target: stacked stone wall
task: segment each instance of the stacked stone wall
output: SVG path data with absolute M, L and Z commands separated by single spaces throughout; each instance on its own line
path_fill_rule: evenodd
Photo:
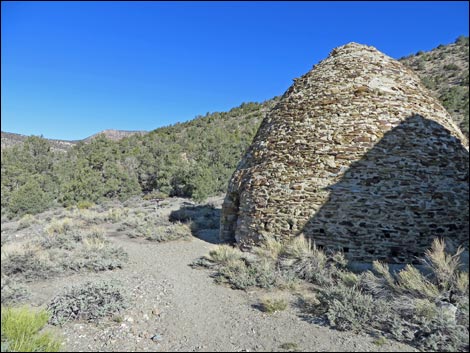
M 468 246 L 468 145 L 464 136 L 455 125 L 446 111 L 421 84 L 417 76 L 402 64 L 371 47 L 351 43 L 333 51 L 331 55 L 294 83 L 264 120 L 253 142 L 230 181 L 221 216 L 221 240 L 236 241 L 243 247 L 250 247 L 266 237 L 273 237 L 279 240 L 302 234 L 312 238 L 317 245 L 343 250 L 351 260 L 366 261 L 380 259 L 398 263 L 411 261 L 422 253 L 436 236 L 446 237 L 452 244 Z

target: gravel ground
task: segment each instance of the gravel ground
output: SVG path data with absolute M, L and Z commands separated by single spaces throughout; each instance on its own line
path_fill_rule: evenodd
M 112 226 L 108 226 L 109 239 L 117 245 L 123 247 L 129 255 L 129 262 L 124 269 L 93 274 L 79 274 L 38 282 L 28 285 L 32 294 L 29 301 L 34 305 L 45 305 L 56 295 L 71 286 L 89 281 L 118 280 L 124 288 L 130 302 L 129 308 L 125 310 L 119 320 L 107 319 L 99 323 L 75 322 L 68 323 L 58 330 L 64 338 L 65 344 L 64 351 L 224 351 L 287 351 L 290 343 L 290 351 L 417 351 L 411 347 L 388 339 L 384 344 L 375 344 L 376 337 L 336 331 L 310 322 L 305 319 L 293 304 L 287 310 L 270 315 L 260 311 L 255 305 L 266 292 L 261 290 L 242 291 L 215 284 L 207 269 L 194 269 L 189 266 L 194 260 L 208 253 L 215 245 L 197 238 L 163 243 L 158 243 L 129 238 Z M 176 201 L 157 211 L 164 218 L 173 210 L 179 208 Z M 284 293 L 291 301 L 295 299 L 292 294 Z

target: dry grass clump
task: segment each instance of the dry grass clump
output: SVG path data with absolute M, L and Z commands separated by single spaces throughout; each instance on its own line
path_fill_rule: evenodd
M 328 259 L 327 255 L 316 247 L 314 243 L 302 237 L 298 237 L 285 244 L 285 245 L 280 252 L 278 257 L 281 268 L 294 272 L 298 278 L 314 283 L 324 284 L 330 282 L 330 274 L 327 265 Z
M 60 273 L 60 270 L 56 264 L 51 260 L 50 253 L 42 249 L 38 243 L 25 243 L 19 244 L 11 243 L 3 247 L 2 254 L 1 271 L 2 275 L 8 276 L 12 281 L 16 280 L 28 282 L 40 279 L 44 279 L 55 276 Z
M 116 223 L 127 217 L 129 213 L 129 209 L 128 208 L 118 207 L 113 207 L 108 210 L 104 215 L 104 221 L 109 222 Z
M 87 225 L 97 225 L 102 223 L 105 221 L 106 213 L 104 212 L 99 212 L 94 209 L 90 209 L 86 208 L 84 209 L 79 209 L 77 214 L 76 215 L 77 218 L 82 221 Z
M 64 217 L 66 218 L 59 219 L 53 218 L 49 223 L 44 229 L 47 234 L 51 236 L 52 236 L 65 233 L 73 228 L 75 224 L 73 219 L 68 217 Z
M 332 326 L 341 329 L 353 329 L 357 331 L 367 331 L 379 330 L 384 334 L 427 351 L 468 351 L 469 344 L 468 335 L 468 307 L 468 273 L 460 271 L 459 259 L 462 249 L 458 249 L 454 255 L 446 253 L 444 241 L 436 239 L 422 261 L 426 268 L 424 273 L 411 265 L 406 266 L 393 276 L 387 265 L 377 261 L 373 263 L 373 270 L 363 273 L 352 287 L 347 287 L 343 282 L 337 282 L 335 286 L 320 289 L 320 305 Z
M 24 229 L 29 227 L 34 224 L 38 223 L 38 221 L 35 216 L 34 216 L 30 214 L 24 214 L 26 215 L 22 216 L 18 222 L 17 229 L 18 230 Z
M 277 312 L 286 310 L 288 306 L 288 304 L 287 300 L 283 298 L 265 297 L 260 299 L 260 303 L 259 305 L 262 311 L 267 313 L 269 314 L 273 314 Z
M 168 225 L 162 225 L 151 228 L 148 227 L 144 228 L 146 233 L 145 234 L 146 239 L 148 240 L 160 242 L 176 240 L 181 239 L 190 239 L 191 235 L 191 231 L 188 225 L 180 223 L 175 223 Z
M 243 253 L 238 249 L 228 245 L 220 245 L 214 249 L 209 252 L 209 259 L 215 263 L 222 265 L 227 265 L 232 264 L 242 259 Z
M 300 351 L 300 349 L 297 343 L 293 342 L 285 342 L 278 347 L 286 351 L 293 352 Z
M 12 281 L 27 282 L 54 277 L 76 271 L 102 271 L 122 268 L 128 257 L 123 249 L 114 246 L 107 240 L 103 229 L 95 226 L 89 229 L 79 229 L 67 227 L 62 227 L 62 222 L 58 221 L 51 227 L 46 229 L 45 233 L 26 242 L 10 242 L 2 247 L 2 257 L 1 268 L 2 274 L 9 277 Z M 64 224 L 68 224 L 67 219 Z
M 325 282 L 329 281 L 333 273 L 338 270 L 337 263 L 331 258 L 337 254 L 328 256 L 305 239 L 297 238 L 283 244 L 279 243 L 272 239 L 267 239 L 263 245 L 252 254 L 244 253 L 237 249 L 226 245 L 219 246 L 210 252 L 208 256 L 198 260 L 193 264 L 197 266 L 210 267 L 216 271 L 215 278 L 220 283 L 227 283 L 238 289 L 245 289 L 254 286 L 264 288 L 278 287 L 283 288 L 295 288 L 301 279 L 311 282 Z
M 328 253 L 319 249 L 306 239 L 296 238 L 283 244 L 270 239 L 252 253 L 244 253 L 235 248 L 225 245 L 217 247 L 206 256 L 196 261 L 193 266 L 201 266 L 213 269 L 216 282 L 227 283 L 238 290 L 253 287 L 269 288 L 276 287 L 289 287 L 289 283 L 300 281 L 308 282 L 315 287 L 315 293 L 302 299 L 300 305 L 305 312 L 323 319 L 336 329 L 373 333 L 405 342 L 427 351 L 469 351 L 468 331 L 469 319 L 469 274 L 460 270 L 460 257 L 463 249 L 458 249 L 454 255 L 445 252 L 445 243 L 441 240 L 436 239 L 421 261 L 425 267 L 424 272 L 409 264 L 395 274 L 391 272 L 388 265 L 377 261 L 373 263 L 373 270 L 358 274 L 348 270 L 346 261 L 342 253 Z
M 191 236 L 191 232 L 190 225 L 178 222 L 174 223 L 168 223 L 168 221 L 164 220 L 157 214 L 147 212 L 137 211 L 126 215 L 122 221 L 119 230 L 123 231 L 127 231 L 128 236 L 132 238 L 144 238 L 148 240 L 160 242 L 182 239 L 189 239 Z
M 88 209 L 96 205 L 93 202 L 85 200 L 84 200 L 77 202 L 77 207 L 79 210 Z

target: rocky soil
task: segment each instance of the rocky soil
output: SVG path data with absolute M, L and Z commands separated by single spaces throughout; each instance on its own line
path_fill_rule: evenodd
M 129 255 L 129 262 L 123 269 L 91 274 L 79 274 L 32 283 L 28 285 L 31 295 L 27 301 L 35 306 L 44 306 L 57 294 L 70 287 L 89 281 L 95 282 L 118 280 L 122 286 L 131 306 L 117 317 L 102 320 L 98 323 L 70 322 L 56 330 L 64 339 L 64 350 L 73 351 L 288 351 L 415 351 L 412 347 L 389 340 L 378 341 L 376 337 L 336 331 L 312 322 L 292 304 L 286 311 L 269 314 L 260 311 L 256 305 L 266 292 L 261 290 L 241 291 L 215 284 L 208 270 L 194 269 L 189 265 L 196 259 L 207 254 L 215 245 L 215 239 L 207 237 L 158 243 L 140 239 L 130 238 L 116 226 L 108 225 L 106 234 L 114 244 L 123 247 Z M 176 199 L 161 208 L 154 209 L 162 218 L 162 222 L 168 219 L 169 214 L 183 205 L 184 200 Z M 294 303 L 296 298 L 294 292 L 276 293 Z M 215 203 L 220 207 L 221 199 L 215 199 Z M 9 229 L 13 229 L 12 224 L 4 224 Z

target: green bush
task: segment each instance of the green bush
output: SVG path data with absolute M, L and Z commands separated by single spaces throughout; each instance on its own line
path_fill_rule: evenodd
M 34 180 L 29 180 L 27 183 L 17 189 L 18 190 L 13 191 L 10 197 L 9 210 L 15 215 L 21 216 L 28 213 L 31 214 L 36 214 L 41 212 L 45 210 L 51 206 L 52 198 L 45 192 L 44 192 L 38 182 Z
M 37 311 L 25 306 L 16 308 L 2 307 L 1 314 L 1 323 L 2 351 L 23 352 L 58 352 L 62 343 L 49 332 L 40 332 L 47 323 L 50 316 L 48 312 L 44 310 Z

